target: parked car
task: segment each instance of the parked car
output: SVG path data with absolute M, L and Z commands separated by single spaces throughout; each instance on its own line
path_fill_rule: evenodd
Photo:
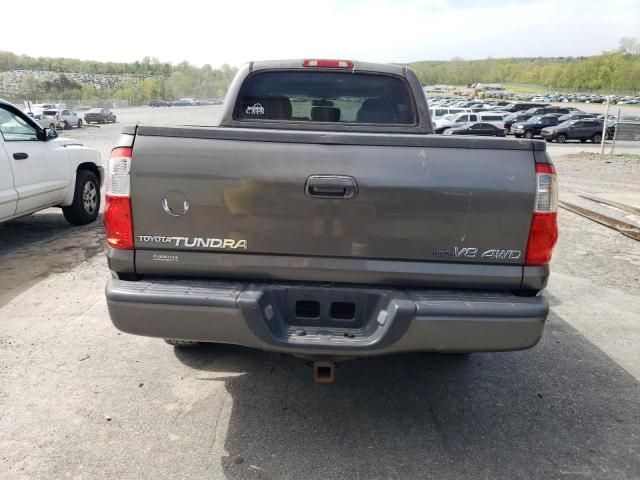
M 471 104 L 470 109 L 474 112 L 479 112 L 488 110 L 493 108 L 496 105 L 485 103 L 478 103 L 476 104 Z
M 170 102 L 162 100 L 151 100 L 148 105 L 151 107 L 168 107 L 173 105 L 172 102 Z
M 108 163 L 105 221 L 108 265 L 112 272 L 105 291 L 109 314 L 114 325 L 123 332 L 167 339 L 169 344 L 182 348 L 205 342 L 242 345 L 269 351 L 288 353 L 313 361 L 316 381 L 333 381 L 335 359 L 431 350 L 450 353 L 517 350 L 533 347 L 541 338 L 549 308 L 547 296 L 537 294 L 547 283 L 551 253 L 557 238 L 557 188 L 555 171 L 543 142 L 433 135 L 424 93 L 416 74 L 405 66 L 330 60 L 253 62 L 240 68 L 230 87 L 218 127 L 127 127 L 119 137 Z M 352 98 L 346 110 L 341 98 Z
M 571 112 L 563 115 L 558 118 L 559 123 L 561 123 L 572 120 L 576 120 L 584 118 L 595 118 L 596 115 L 594 114 L 585 113 L 581 112 L 577 113 L 575 112 Z
M 82 127 L 82 120 L 78 114 L 68 109 L 63 109 L 59 110 L 53 109 L 48 109 L 41 112 L 46 116 L 55 119 L 56 127 L 57 128 L 69 129 L 76 125 L 77 129 Z
M 534 116 L 526 121 L 513 124 L 511 128 L 512 133 L 518 138 L 524 137 L 530 139 L 541 134 L 541 130 L 546 127 L 554 126 L 558 124 L 558 118 L 561 114 L 549 114 L 538 116 Z
M 42 110 L 41 114 L 50 119 L 55 125 L 56 129 L 60 127 L 60 113 L 58 110 L 52 109 Z
M 31 106 L 32 110 L 44 110 L 55 109 L 57 108 L 55 104 L 52 104 L 44 103 L 42 104 L 32 104 Z
M 532 98 L 533 103 L 534 102 L 548 102 L 550 99 L 548 97 L 542 96 L 536 96 Z
M 468 135 L 483 136 L 504 137 L 505 135 L 504 129 L 496 126 L 490 123 L 471 123 L 460 127 L 447 129 L 444 133 L 446 135 Z
M 597 119 L 578 119 L 564 122 L 556 126 L 543 128 L 540 135 L 548 142 L 556 141 L 559 143 L 564 143 L 569 140 L 578 140 L 584 143 L 589 139 L 594 143 L 600 143 L 602 139 L 603 123 Z M 615 130 L 615 126 L 607 126 L 606 133 L 606 138 L 613 138 Z
M 502 128 L 506 112 L 501 112 L 486 111 L 473 113 L 468 112 L 457 114 L 451 114 L 436 120 L 434 123 L 434 131 L 439 134 L 444 132 L 448 129 L 454 127 L 459 127 L 467 123 L 476 123 L 478 122 L 491 123 L 498 127 Z
M 56 119 L 53 117 L 48 117 L 42 113 L 24 112 L 26 114 L 30 117 L 39 125 L 43 128 L 50 128 L 54 131 L 56 128 Z
M 434 126 L 434 133 L 440 134 L 450 128 L 458 127 L 470 122 L 478 122 L 478 118 L 479 118 L 477 113 L 460 113 L 456 114 L 450 114 L 438 119 L 433 122 Z
M 542 115 L 549 114 L 553 113 L 562 114 L 562 115 L 571 113 L 572 110 L 566 107 L 547 106 L 545 107 L 534 107 L 524 112 L 527 114 L 534 115 Z
M 495 111 L 485 111 L 483 112 L 478 112 L 478 122 L 487 123 L 491 124 L 501 129 L 503 129 L 505 117 L 509 115 L 509 112 Z
M 56 128 L 56 122 L 55 117 L 45 116 L 47 115 L 41 114 L 38 114 L 34 115 L 29 115 L 43 128 L 57 129 Z
M 436 107 L 430 110 L 432 120 L 437 120 L 442 118 L 447 115 L 461 113 L 467 113 L 472 111 L 466 108 L 456 107 Z
M 618 120 L 623 121 L 640 122 L 640 116 L 636 116 L 622 115 L 619 119 L 617 115 L 607 115 L 607 126 L 615 126 L 618 122 Z M 600 114 L 595 117 L 600 121 L 604 121 L 606 115 Z
M 197 101 L 192 98 L 182 98 L 184 99 L 180 99 L 173 102 L 173 106 L 193 106 L 197 105 Z
M 533 115 L 528 114 L 520 112 L 518 113 L 514 113 L 507 116 L 504 119 L 503 127 L 505 134 L 509 134 L 512 126 L 515 123 L 523 122 L 530 119 Z
M 117 119 L 116 116 L 113 112 L 108 109 L 104 108 L 93 108 L 85 113 L 84 118 L 86 123 L 97 123 L 104 124 L 108 122 L 116 123 Z
M 546 104 L 534 103 L 514 103 L 504 106 L 503 110 L 509 112 L 513 112 L 526 111 L 532 108 L 536 107 L 538 108 L 547 106 Z
M 100 207 L 100 192 L 103 176 L 99 152 L 83 146 L 76 140 L 59 138 L 56 130 L 49 127 L 43 128 L 33 119 L 10 103 L 0 100 L 0 223 L 33 213 L 52 206 L 61 207 L 66 220 L 73 224 L 81 225 L 93 222 L 97 217 Z

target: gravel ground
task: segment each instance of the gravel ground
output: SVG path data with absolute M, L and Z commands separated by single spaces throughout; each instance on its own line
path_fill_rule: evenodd
M 79 228 L 66 225 L 59 211 L 52 209 L 0 226 L 0 479 L 312 478 L 557 479 L 640 479 L 640 244 L 612 230 L 561 209 L 559 217 L 561 235 L 552 265 L 553 274 L 547 292 L 553 307 L 543 339 L 536 348 L 521 352 L 470 355 L 462 359 L 444 355 L 417 354 L 358 360 L 341 365 L 334 385 L 313 385 L 310 370 L 298 359 L 230 346 L 205 347 L 191 351 L 175 350 L 159 340 L 120 334 L 110 325 L 102 290 L 109 275 L 104 257 L 104 235 L 101 223 Z M 640 180 L 637 157 L 557 156 L 552 150 L 564 199 L 586 192 L 640 206 Z M 134 109 L 118 112 L 120 123 L 208 123 L 219 111 L 218 106 L 193 109 Z M 64 132 L 107 154 L 122 127 L 118 124 Z

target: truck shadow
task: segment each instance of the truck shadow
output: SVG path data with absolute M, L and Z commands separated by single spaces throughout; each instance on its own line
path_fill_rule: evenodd
M 0 307 L 50 274 L 64 272 L 102 252 L 104 248 L 104 231 L 101 214 L 94 223 L 84 226 L 73 226 L 67 223 L 59 209 L 48 209 L 30 216 L 11 221 L 0 225 Z
M 491 479 L 574 478 L 634 478 L 640 471 L 640 445 L 635 441 L 640 423 L 640 384 L 565 322 L 552 315 L 541 343 L 531 351 L 472 355 L 465 357 L 431 354 L 413 354 L 356 360 L 343 364 L 337 371 L 335 385 L 314 385 L 310 369 L 299 359 L 229 346 L 210 346 L 190 351 L 175 349 L 179 360 L 196 370 L 233 373 L 222 380 L 233 400 L 224 446 L 228 456 L 221 459 L 226 478 L 436 478 L 440 479 L 483 478 Z M 206 409 L 207 398 L 199 408 Z

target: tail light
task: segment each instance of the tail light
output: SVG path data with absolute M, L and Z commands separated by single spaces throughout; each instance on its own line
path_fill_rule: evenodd
M 104 215 L 104 221 L 108 245 L 114 248 L 130 250 L 134 248 L 132 214 L 130 194 L 130 175 L 132 155 L 132 147 L 120 147 L 113 150 L 108 162 L 106 184 L 106 205 Z
M 308 59 L 303 61 L 303 67 L 334 68 L 339 68 L 352 69 L 354 65 L 353 66 L 353 62 L 345 60 L 330 60 L 324 59 L 312 60 Z
M 551 258 L 552 252 L 558 238 L 557 216 L 558 194 L 556 173 L 552 164 L 536 163 L 536 195 L 533 216 L 527 246 L 525 265 L 534 266 L 548 264 Z

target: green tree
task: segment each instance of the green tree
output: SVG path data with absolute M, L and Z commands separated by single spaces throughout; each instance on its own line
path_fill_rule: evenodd
M 32 76 L 26 76 L 22 81 L 20 86 L 23 93 L 26 99 L 33 100 L 41 99 L 44 92 L 43 84 L 34 77 Z

